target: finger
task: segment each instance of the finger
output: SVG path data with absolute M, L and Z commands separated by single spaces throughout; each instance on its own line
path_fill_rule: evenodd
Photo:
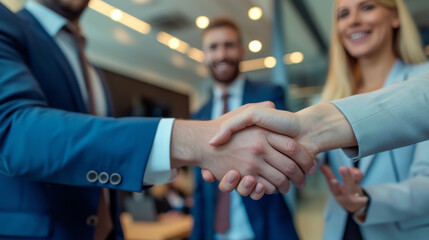
M 356 184 L 353 179 L 351 172 L 348 167 L 344 166 L 343 166 L 339 168 L 339 170 L 340 174 L 343 181 L 343 187 L 346 194 L 352 194 L 356 193 Z
M 201 174 L 203 179 L 207 182 L 214 182 L 216 179 L 213 173 L 210 171 L 206 169 L 201 169 Z
M 233 117 L 239 113 L 240 113 L 249 108 L 252 107 L 270 108 L 275 109 L 275 105 L 273 102 L 269 101 L 265 101 L 263 102 L 246 104 L 238 108 L 223 115 L 224 118 L 229 118 Z
M 363 174 L 361 170 L 357 168 L 349 168 L 349 169 L 351 172 L 353 179 L 356 184 L 360 185 L 361 182 L 363 177 Z
M 252 193 L 255 188 L 257 184 L 256 179 L 252 176 L 245 176 L 240 182 L 236 190 L 239 194 L 245 197 Z
M 233 133 L 242 129 L 248 126 L 256 125 L 263 128 L 289 136 L 294 137 L 298 134 L 299 130 L 298 122 L 296 118 L 295 114 L 285 111 L 277 110 L 269 108 L 264 108 L 252 106 L 224 121 L 221 125 L 218 133 L 211 139 L 209 143 L 214 146 L 222 144 L 229 140 L 232 134 Z
M 316 170 L 316 162 L 314 158 L 310 155 L 304 147 L 296 141 L 286 136 L 270 132 L 267 135 L 267 140 L 270 145 L 275 149 L 284 155 L 288 156 L 289 161 L 293 161 L 295 163 L 289 171 L 292 171 L 293 176 L 291 176 L 282 171 L 284 173 L 289 177 L 296 186 L 303 186 L 302 183 L 305 182 L 305 176 L 302 174 L 314 174 Z M 295 169 L 295 166 L 299 168 L 300 169 Z
M 327 180 L 328 186 L 333 195 L 336 196 L 340 194 L 341 192 L 338 180 L 337 179 L 330 168 L 329 167 L 325 165 L 322 165 L 321 164 L 320 169 Z
M 260 175 L 261 179 L 264 179 L 269 182 L 273 185 L 282 193 L 287 193 L 289 190 L 290 185 L 288 177 L 278 170 L 266 162 L 261 168 L 260 171 Z M 266 184 L 264 183 L 267 189 L 266 188 L 266 193 L 271 194 L 275 192 L 275 189 L 273 192 L 272 189 L 268 188 Z M 256 181 L 260 182 L 258 179 Z
M 265 186 L 261 183 L 257 183 L 257 184 L 254 190 L 250 195 L 250 196 L 253 200 L 257 200 L 261 199 L 264 195 L 265 191 Z
M 267 151 L 265 158 L 268 164 L 270 165 L 279 171 L 284 175 L 291 180 L 292 183 L 298 187 L 304 187 L 305 185 L 306 179 L 304 174 L 298 165 L 292 160 L 287 156 L 286 156 L 279 152 L 275 149 L 271 148 L 268 148 Z M 279 189 L 282 193 L 285 191 L 282 191 L 279 187 Z M 283 144 L 278 144 L 281 145 Z
M 234 190 L 236 188 L 240 181 L 240 174 L 238 171 L 234 170 L 230 170 L 230 171 L 225 174 L 225 175 L 221 180 L 218 187 L 219 187 L 220 190 L 224 192 L 230 192 Z
M 276 192 L 277 190 L 276 186 L 270 182 L 266 179 L 260 176 L 257 176 L 255 177 L 258 184 L 260 183 L 260 184 L 264 185 L 265 190 L 265 194 L 272 194 Z

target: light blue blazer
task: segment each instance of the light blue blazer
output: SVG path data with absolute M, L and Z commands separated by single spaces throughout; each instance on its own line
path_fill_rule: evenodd
M 427 239 L 429 232 L 429 140 L 414 145 L 383 152 L 365 157 L 360 160 L 359 167 L 363 173 L 362 185 L 370 197 L 371 201 L 365 222 L 359 223 L 363 238 L 381 240 L 386 239 Z M 347 213 L 336 201 L 331 195 L 325 213 L 325 225 L 323 238 L 327 240 L 342 240 L 347 218 Z M 390 73 L 385 86 L 400 82 L 429 70 L 429 64 L 411 65 L 404 65 L 401 61 L 397 61 Z M 339 180 L 340 179 L 338 171 L 339 166 L 353 166 L 352 160 L 348 158 L 341 149 L 328 152 L 330 166 Z

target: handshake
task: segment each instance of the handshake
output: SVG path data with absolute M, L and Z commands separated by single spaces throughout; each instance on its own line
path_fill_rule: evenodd
M 207 181 L 221 180 L 218 187 L 223 191 L 228 192 L 236 189 L 239 194 L 258 200 L 265 194 L 271 194 L 278 190 L 283 193 L 288 192 L 291 182 L 298 187 L 304 187 L 306 179 L 305 175 L 315 174 L 316 168 L 316 154 L 330 149 L 357 145 L 356 139 L 350 126 L 345 118 L 335 106 L 329 103 L 323 104 L 308 108 L 296 113 L 276 110 L 272 102 L 264 102 L 255 104 L 247 104 L 214 120 L 208 121 L 190 121 L 176 120 L 173 127 L 171 147 L 171 167 L 175 168 L 187 165 L 195 165 L 202 168 L 202 176 Z

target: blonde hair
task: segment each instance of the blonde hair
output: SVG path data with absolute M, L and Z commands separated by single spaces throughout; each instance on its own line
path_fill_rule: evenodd
M 359 74 L 360 74 L 356 59 L 350 56 L 346 51 L 340 40 L 337 29 L 338 17 L 338 0 L 336 0 L 334 6 L 334 10 L 332 22 L 331 39 L 331 43 L 329 57 L 329 67 L 327 79 L 323 90 L 321 100 L 324 102 L 351 96 L 355 90 L 360 79 Z M 397 56 L 406 64 L 414 64 L 421 63 L 427 60 L 423 51 L 419 34 L 416 26 L 403 0 L 375 0 L 381 5 L 397 12 L 400 24 L 394 35 L 394 48 Z

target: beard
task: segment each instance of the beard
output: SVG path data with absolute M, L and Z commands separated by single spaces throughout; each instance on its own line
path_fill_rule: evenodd
M 209 69 L 215 81 L 219 83 L 225 84 L 229 84 L 233 82 L 238 76 L 240 74 L 239 65 L 241 61 L 242 60 L 234 59 L 224 59 L 224 60 L 213 62 L 209 65 Z M 227 64 L 233 68 L 228 70 L 222 71 L 217 69 L 218 64 Z
M 81 0 L 77 1 L 67 0 L 40 0 L 41 3 L 46 6 L 52 9 L 69 20 L 77 20 L 86 8 L 88 4 L 89 0 Z

